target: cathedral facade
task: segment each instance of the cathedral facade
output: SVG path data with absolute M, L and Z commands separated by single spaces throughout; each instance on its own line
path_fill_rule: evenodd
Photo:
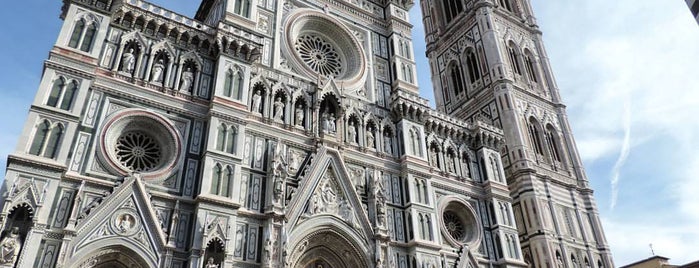
M 518 267 L 614 267 L 590 187 L 585 176 L 531 8 L 528 0 L 421 0 L 427 50 L 438 109 L 419 96 L 408 11 L 415 4 L 410 0 L 203 0 L 193 19 L 141 0 L 65 0 L 61 14 L 64 24 L 44 66 L 43 75 L 16 150 L 8 158 L 0 215 L 0 267 L 277 267 L 322 268 L 385 267 L 415 268 Z

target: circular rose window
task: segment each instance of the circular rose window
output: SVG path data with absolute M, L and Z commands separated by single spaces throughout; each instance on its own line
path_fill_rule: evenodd
M 108 118 L 102 131 L 100 145 L 103 159 L 113 170 L 122 175 L 127 175 L 134 172 L 141 173 L 143 178 L 153 179 L 164 178 L 172 172 L 180 158 L 181 144 L 178 132 L 167 120 L 151 112 L 133 109 L 128 109 Z
M 323 39 L 322 37 L 308 34 L 305 34 L 298 37 L 295 44 L 295 49 L 305 64 L 316 72 L 322 75 L 335 78 L 341 74 L 342 68 L 342 60 L 332 44 Z
M 117 140 L 115 148 L 116 157 L 122 165 L 133 171 L 140 172 L 147 172 L 157 167 L 161 160 L 161 149 L 159 143 L 150 135 L 146 133 L 138 131 L 123 133 Z
M 343 84 L 347 88 L 360 85 L 365 78 L 365 71 L 367 67 L 364 53 L 361 45 L 349 28 L 334 18 L 321 12 L 307 9 L 298 9 L 287 17 L 285 24 L 286 39 L 284 43 L 285 55 L 290 59 L 289 63 L 300 73 L 312 78 L 322 77 L 332 79 Z
M 441 229 L 447 241 L 456 247 L 467 243 L 471 247 L 477 247 L 480 240 L 482 229 L 474 211 L 471 206 L 464 202 L 460 199 L 455 197 L 447 197 L 440 202 L 441 220 Z

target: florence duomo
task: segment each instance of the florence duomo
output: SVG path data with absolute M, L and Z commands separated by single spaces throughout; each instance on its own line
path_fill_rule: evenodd
M 43 66 L 42 78 L 14 152 L 9 155 L 2 193 L 0 267 L 275 267 L 314 268 L 396 267 L 405 268 L 548 267 L 614 267 L 594 200 L 529 0 L 347 0 L 202 0 L 193 18 L 141 0 L 64 0 L 60 14 L 63 24 Z M 421 8 L 436 108 L 419 95 L 409 9 Z

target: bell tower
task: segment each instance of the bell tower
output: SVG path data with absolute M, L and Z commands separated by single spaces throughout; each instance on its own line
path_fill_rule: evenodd
M 481 120 L 503 129 L 505 134 L 505 146 L 501 147 L 502 162 L 505 168 L 524 258 L 532 267 L 613 267 L 611 253 L 603 231 L 595 201 L 567 119 L 566 112 L 543 44 L 542 33 L 538 26 L 529 0 L 421 0 L 427 49 L 437 110 L 467 121 Z

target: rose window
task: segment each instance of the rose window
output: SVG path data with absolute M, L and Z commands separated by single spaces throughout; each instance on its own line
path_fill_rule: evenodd
M 130 169 L 130 170 L 139 172 L 150 171 L 159 165 L 161 157 L 161 148 L 157 141 L 150 136 L 142 132 L 128 132 L 118 137 L 115 151 L 117 160 L 124 166 Z
M 462 240 L 464 236 L 464 225 L 460 218 L 452 211 L 447 211 L 443 213 L 443 220 L 447 231 L 454 239 L 458 240 Z
M 314 71 L 324 76 L 332 77 L 336 77 L 340 75 L 342 71 L 342 60 L 339 53 L 338 53 L 333 45 L 322 38 L 318 36 L 308 34 L 298 35 L 295 44 L 295 48 L 303 62 Z

